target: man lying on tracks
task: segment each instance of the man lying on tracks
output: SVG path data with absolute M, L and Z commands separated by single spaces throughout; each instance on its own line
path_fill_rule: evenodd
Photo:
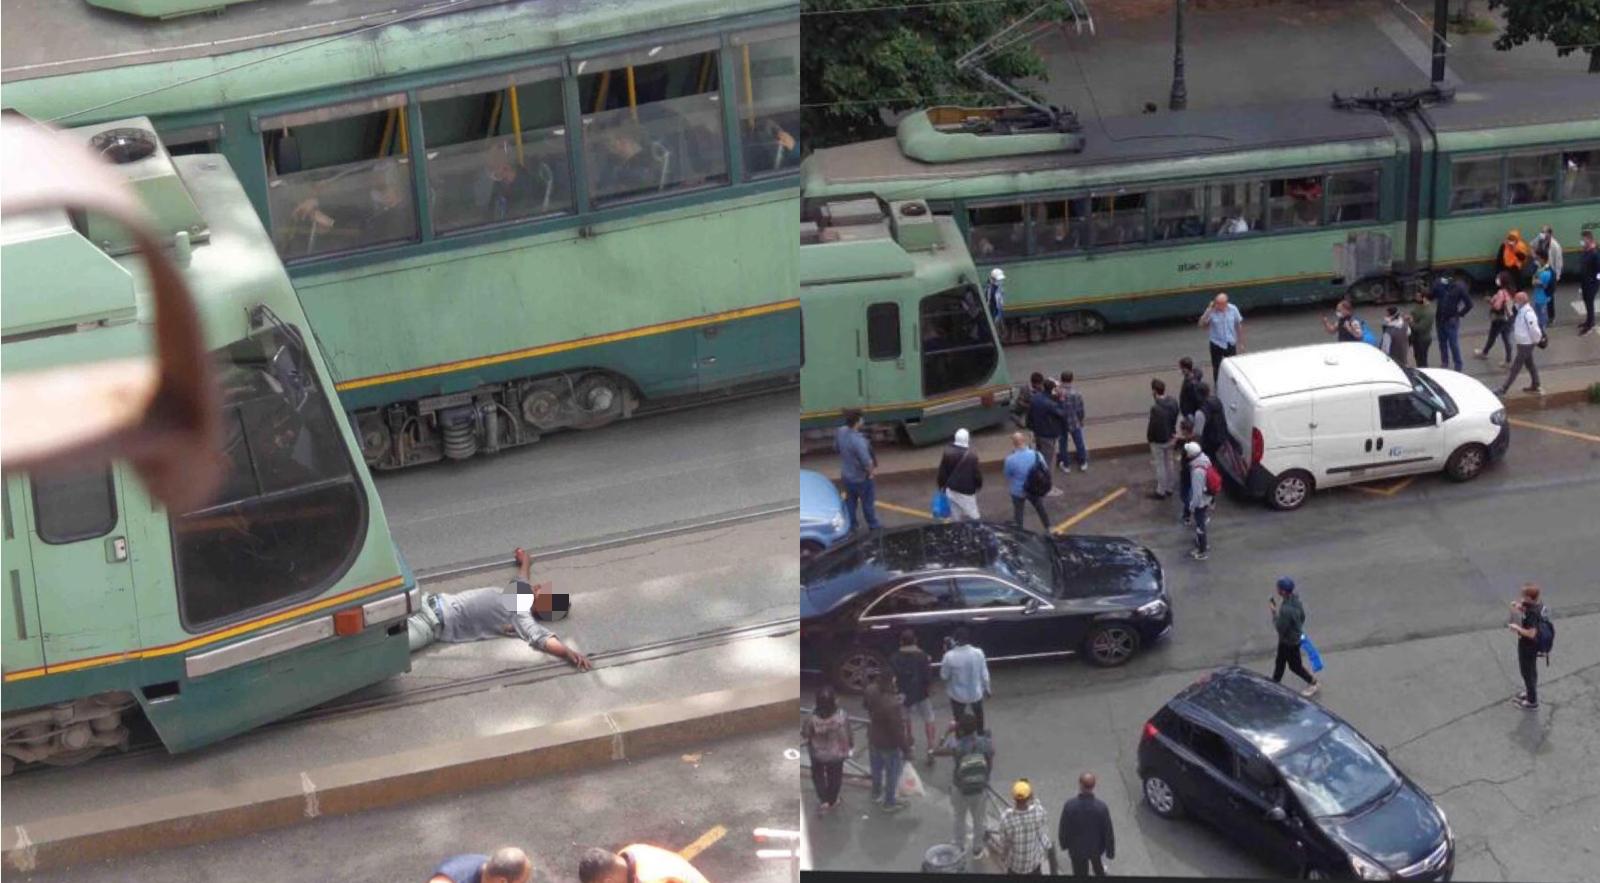
M 414 652 L 436 641 L 451 643 L 468 643 L 490 638 L 517 636 L 532 648 L 567 661 L 582 672 L 592 667 L 586 656 L 562 642 L 553 632 L 539 623 L 533 613 L 539 595 L 530 583 L 531 558 L 522 548 L 515 550 L 518 572 L 513 591 L 494 587 L 479 588 L 452 594 L 424 593 L 420 610 L 410 615 L 408 622 L 410 650 Z

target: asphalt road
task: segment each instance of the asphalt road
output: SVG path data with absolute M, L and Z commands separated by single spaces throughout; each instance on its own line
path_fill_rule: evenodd
M 413 570 L 424 572 L 447 566 L 510 557 L 510 550 L 520 545 L 533 551 L 578 545 L 593 540 L 705 520 L 716 515 L 795 503 L 798 493 L 793 467 L 798 457 L 798 393 L 788 391 L 637 419 L 586 432 L 562 432 L 527 447 L 457 463 L 445 462 L 377 476 L 377 487 L 396 542 Z
M 1032 777 L 1055 810 L 1080 768 L 1099 769 L 1130 845 L 1116 873 L 1248 876 L 1266 873 L 1212 834 L 1194 826 L 1173 826 L 1137 809 L 1133 756 L 1141 723 L 1170 695 L 1201 672 L 1221 664 L 1269 665 L 1273 641 L 1266 605 L 1277 575 L 1291 574 L 1302 588 L 1309 632 L 1330 661 L 1322 700 L 1394 751 L 1395 759 L 1445 804 L 1462 844 L 1457 879 L 1589 879 L 1600 777 L 1585 753 L 1597 750 L 1593 726 L 1600 676 L 1586 638 L 1600 621 L 1600 584 L 1594 562 L 1600 502 L 1600 407 L 1544 411 L 1515 426 L 1508 458 L 1474 482 L 1458 485 L 1435 475 L 1320 493 L 1299 512 L 1283 513 L 1224 500 L 1213 519 L 1211 559 L 1196 563 L 1184 557 L 1192 536 L 1177 523 L 1177 503 L 1146 499 L 1152 481 L 1145 457 L 1092 460 L 1090 471 L 1059 480 L 1066 492 L 1048 502 L 1056 525 L 1104 503 L 1071 525 L 1071 532 L 1125 535 L 1151 546 L 1163 563 L 1174 598 L 1176 633 L 1119 670 L 1102 671 L 1073 660 L 996 666 L 994 701 L 985 705 L 1003 754 L 997 775 Z M 812 849 L 820 868 L 915 869 L 926 846 L 949 838 L 950 811 L 938 796 L 913 812 L 864 822 L 855 811 L 813 823 Z M 1503 628 L 1507 603 L 1525 579 L 1542 583 L 1569 645 L 1547 677 L 1562 679 L 1538 716 L 1523 715 L 1505 703 L 1517 684 L 1511 643 Z M 879 510 L 886 525 L 919 522 L 933 484 L 931 478 L 880 482 L 879 497 L 908 511 Z M 1009 503 L 998 472 L 989 465 L 980 505 L 987 515 L 1009 517 Z M 944 784 L 947 765 L 928 779 Z
M 16 875 L 18 881 L 158 881 L 188 883 L 269 879 L 283 883 L 323 881 L 423 881 L 441 858 L 461 852 L 489 852 L 503 845 L 518 845 L 534 855 L 536 883 L 577 880 L 577 862 L 587 847 L 617 848 L 640 841 L 680 851 L 689 846 L 695 865 L 712 880 L 778 883 L 797 880 L 786 861 L 757 858 L 753 831 L 759 827 L 793 829 L 797 813 L 797 793 L 785 783 L 793 782 L 795 761 L 784 756 L 795 740 L 785 731 L 707 743 L 687 753 L 657 756 L 581 773 L 533 780 L 485 792 L 434 799 L 402 807 L 345 816 L 322 817 L 310 823 L 199 847 L 170 850 L 101 865 L 80 866 L 60 874 Z

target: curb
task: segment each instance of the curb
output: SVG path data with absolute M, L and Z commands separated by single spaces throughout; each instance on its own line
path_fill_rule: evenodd
M 1522 414 L 1586 404 L 1588 400 L 1587 389 L 1553 391 L 1541 397 L 1522 393 L 1514 398 L 1502 401 L 1508 414 Z M 1095 458 L 1113 458 L 1148 455 L 1148 446 L 1143 442 L 1102 445 L 1091 449 Z M 936 449 L 930 465 L 919 465 L 912 468 L 881 470 L 877 473 L 879 478 L 911 478 L 934 477 L 938 472 Z M 807 467 L 802 460 L 801 467 Z
M 168 794 L 140 803 L 42 819 L 22 825 L 8 824 L 3 835 L 4 865 L 19 871 L 53 870 L 162 849 L 200 844 L 292 825 L 324 815 L 351 814 L 558 773 L 565 773 L 663 752 L 706 741 L 791 726 L 799 715 L 799 684 L 795 678 L 776 678 L 755 686 L 713 692 L 489 736 L 472 738 L 361 760 L 243 781 L 223 788 L 203 788 Z

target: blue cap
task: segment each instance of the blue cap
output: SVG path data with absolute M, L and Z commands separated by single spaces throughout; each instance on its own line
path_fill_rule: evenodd
M 1286 576 L 1278 578 L 1277 587 L 1280 591 L 1287 592 L 1293 592 L 1295 588 L 1294 580 Z

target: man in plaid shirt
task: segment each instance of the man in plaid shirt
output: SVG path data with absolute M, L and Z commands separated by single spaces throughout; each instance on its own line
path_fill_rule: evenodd
M 1002 811 L 1001 829 L 1005 844 L 1005 863 L 1007 875 L 1041 875 L 1045 854 L 1048 844 L 1045 832 L 1047 816 L 1043 807 L 1032 799 L 1032 789 L 1027 779 L 1020 779 L 1011 788 L 1014 806 Z

